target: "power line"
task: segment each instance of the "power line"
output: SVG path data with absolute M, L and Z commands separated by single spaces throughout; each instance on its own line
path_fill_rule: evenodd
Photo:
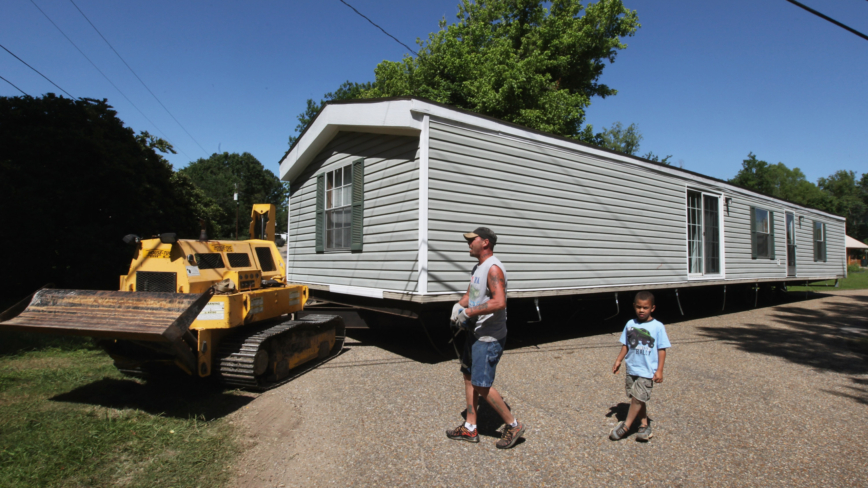
M 73 0 L 69 0 L 100 36 L 125 65 L 134 75 L 146 89 L 173 119 L 207 156 L 207 152 L 168 109 L 151 90 L 130 66 L 122 57 L 89 19 Z
M 385 34 L 390 37 L 411 52 L 418 57 L 419 57 L 418 53 L 392 35 L 390 34 L 381 27 L 375 23 L 370 19 L 360 12 L 354 7 L 348 3 L 344 0 L 338 0 L 347 6 L 360 16 L 376 27 L 380 30 Z
M 9 84 L 15 88 L 23 94 L 29 97 L 30 95 L 25 92 L 8 80 L 0 76 L 0 80 L 1 79 Z
M 785 0 L 790 3 L 795 5 L 805 10 L 830 22 L 868 41 L 868 36 L 862 33 L 815 10 L 794 0 Z
M 167 139 L 169 137 L 135 105 L 97 66 L 60 28 L 35 2 L 34 0 L 30 0 L 31 2 L 68 41 L 76 48 L 81 55 L 87 59 L 94 68 L 119 92 L 131 105 Z M 185 156 L 189 157 L 184 151 L 179 149 Z
M 10 51 L 4 46 L 0 45 L 1 47 L 14 57 L 34 71 L 44 78 L 60 90 L 68 95 L 71 99 L 75 99 L 77 97 L 74 97 L 65 90 L 60 87 L 40 72 L 31 66 L 16 55 Z

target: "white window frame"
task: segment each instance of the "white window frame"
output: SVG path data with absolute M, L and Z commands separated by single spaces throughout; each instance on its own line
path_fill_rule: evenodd
M 766 249 L 765 255 L 760 255 L 759 248 L 757 245 L 756 259 L 771 259 L 771 252 L 773 244 L 771 241 L 771 229 L 773 224 L 771 220 L 771 216 L 773 211 L 766 208 L 758 207 L 754 206 L 754 214 L 750 217 L 755 220 L 755 228 L 757 243 L 759 240 L 759 236 L 761 233 L 766 235 Z M 764 231 L 760 229 L 758 225 L 759 223 L 756 219 L 756 212 L 760 211 L 766 212 L 766 217 L 765 221 L 768 227 Z
M 724 279 L 726 274 L 725 259 L 725 220 L 728 210 L 725 206 L 725 199 L 723 194 L 703 190 L 698 188 L 686 187 L 685 196 L 685 269 L 688 279 L 692 281 L 711 280 L 715 280 Z M 690 272 L 690 223 L 688 197 L 688 192 L 694 192 L 700 194 L 700 200 L 702 203 L 700 214 L 703 220 L 700 224 L 700 229 L 703 229 L 705 214 L 705 197 L 709 197 L 716 198 L 718 202 L 718 242 L 719 272 L 710 274 L 705 272 L 705 240 L 704 235 L 701 243 L 702 253 L 702 263 L 703 273 Z
M 323 231 L 323 248 L 325 252 L 342 251 L 350 251 L 351 247 L 352 195 L 352 162 L 334 170 L 327 172 L 325 176 L 325 197 Z M 350 175 L 349 181 L 344 177 L 348 171 Z M 339 178 L 340 185 L 335 184 Z M 336 244 L 339 240 L 341 245 Z M 341 233 L 339 238 L 337 232 Z

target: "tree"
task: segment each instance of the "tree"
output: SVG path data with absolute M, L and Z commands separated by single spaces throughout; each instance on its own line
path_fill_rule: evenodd
M 421 46 L 417 57 L 406 56 L 400 61 L 383 61 L 375 68 L 375 83 L 362 94 L 367 98 L 405 96 L 421 97 L 566 137 L 581 139 L 589 134 L 581 131 L 586 109 L 595 95 L 603 98 L 616 94 L 616 90 L 598 82 L 607 61 L 614 62 L 618 51 L 627 47 L 619 38 L 633 35 L 640 25 L 636 13 L 624 7 L 620 0 L 600 0 L 585 7 L 579 0 L 553 0 L 548 10 L 540 0 L 499 0 L 481 1 L 461 0 L 456 23 L 449 25 L 442 19 L 439 32 L 430 34 L 427 41 L 416 41 Z
M 187 177 L 222 209 L 222 216 L 217 224 L 226 237 L 230 234 L 234 234 L 236 227 L 236 212 L 238 212 L 238 222 L 239 236 L 243 238 L 249 235 L 249 216 L 252 205 L 259 203 L 271 203 L 277 205 L 276 232 L 285 232 L 287 224 L 287 211 L 288 185 L 280 181 L 278 177 L 264 167 L 255 157 L 248 153 L 241 154 L 225 152 L 221 154 L 216 153 L 207 159 L 199 159 L 178 172 Z M 232 198 L 237 189 L 239 196 L 237 204 Z
M 868 238 L 868 203 L 865 198 L 864 186 L 859 184 L 854 171 L 840 170 L 826 178 L 820 177 L 817 184 L 819 188 L 832 196 L 830 211 L 846 218 L 846 227 L 848 235 L 858 239 Z M 862 183 L 868 182 L 867 173 L 862 178 Z
M 127 272 L 132 252 L 121 240 L 124 235 L 132 233 L 146 238 L 162 232 L 176 232 L 183 237 L 198 237 L 198 222 L 194 210 L 179 195 L 172 181 L 172 167 L 147 144 L 142 145 L 130 128 L 125 127 L 107 101 L 87 99 L 72 100 L 50 94 L 43 97 L 0 97 L 0 220 L 0 266 L 4 276 L 0 288 L 3 297 L 21 298 L 43 284 L 52 282 L 61 287 L 116 289 L 118 276 Z
M 834 212 L 833 207 L 832 196 L 823 191 L 816 185 L 808 181 L 799 168 L 790 169 L 782 163 L 772 165 L 757 158 L 753 153 L 749 153 L 748 158 L 744 160 L 742 169 L 728 182 L 771 196 L 827 211 Z

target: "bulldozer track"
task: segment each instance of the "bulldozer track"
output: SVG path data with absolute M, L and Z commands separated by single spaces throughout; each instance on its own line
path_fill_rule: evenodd
M 223 339 L 217 352 L 214 373 L 225 385 L 257 391 L 264 391 L 284 384 L 338 356 L 343 349 L 345 338 L 345 329 L 340 317 L 332 315 L 309 315 L 300 319 L 246 329 Z M 335 320 L 335 343 L 325 358 L 311 361 L 290 370 L 288 376 L 277 379 L 267 377 L 263 375 L 257 376 L 254 371 L 254 363 L 256 355 L 267 341 L 283 334 L 291 334 L 294 329 L 299 327 L 323 325 Z

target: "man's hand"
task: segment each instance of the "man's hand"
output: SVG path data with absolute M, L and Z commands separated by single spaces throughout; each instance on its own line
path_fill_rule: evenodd
M 658 369 L 653 376 L 652 381 L 656 383 L 662 383 L 663 381 L 663 375 L 662 370 Z
M 462 327 L 467 329 L 471 329 L 476 322 L 476 317 L 472 318 L 468 316 L 465 309 L 461 309 L 455 321 Z
M 619 371 L 622 361 L 619 359 L 615 361 L 615 362 L 612 369 L 613 374 L 617 374 Z
M 453 307 L 450 321 L 451 320 L 452 322 L 456 322 L 458 318 L 459 313 L 463 311 L 465 307 L 461 306 L 460 302 L 456 302 Z

